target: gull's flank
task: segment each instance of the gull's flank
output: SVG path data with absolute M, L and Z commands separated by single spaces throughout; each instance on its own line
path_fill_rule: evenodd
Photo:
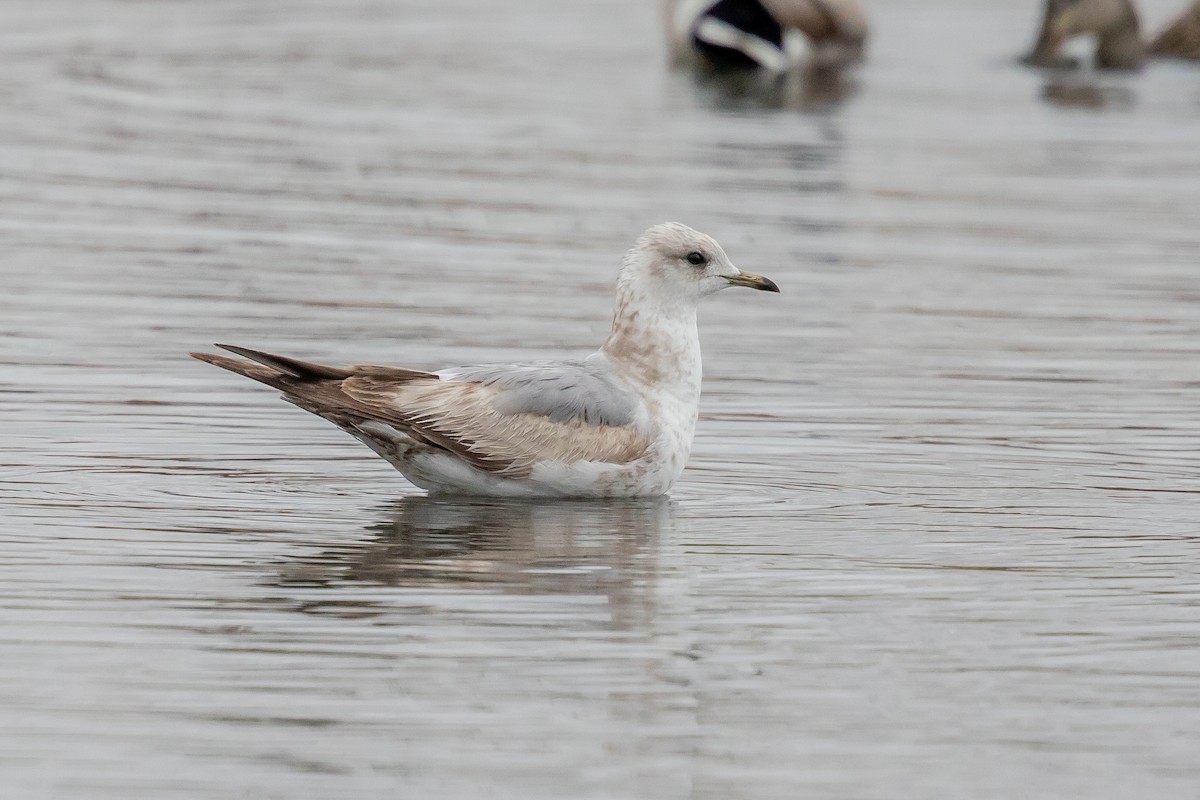
M 618 277 L 616 310 L 611 333 L 599 351 L 578 360 L 455 367 L 434 372 L 382 366 L 332 367 L 229 345 L 217 345 L 243 358 L 196 352 L 192 356 L 279 389 L 287 400 L 336 424 L 387 460 L 415 485 L 435 493 L 520 497 L 633 497 L 665 494 L 679 477 L 690 451 L 697 414 L 701 377 L 701 359 L 695 312 L 700 299 L 734 285 L 779 292 L 771 280 L 736 269 L 716 240 L 678 223 L 665 223 L 646 230 L 625 257 Z

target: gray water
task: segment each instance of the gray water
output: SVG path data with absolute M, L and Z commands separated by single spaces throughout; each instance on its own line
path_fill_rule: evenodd
M 779 87 L 721 83 L 665 68 L 658 7 L 636 0 L 201 2 L 38 1 L 0 8 L 0 772 L 5 798 L 1130 798 L 1200 798 L 1200 66 L 1159 62 L 1138 75 L 1040 74 L 1012 63 L 1036 30 L 1038 2 L 915 0 L 868 4 L 876 29 L 867 66 L 838 82 L 798 76 Z M 642 228 L 676 218 L 715 235 L 742 268 L 772 276 L 784 294 L 725 292 L 702 310 L 706 387 L 692 462 L 669 500 L 610 504 L 496 505 L 428 500 L 350 438 L 247 381 L 186 358 L 220 340 L 336 363 L 381 362 L 419 367 L 583 353 L 605 336 L 617 260 Z M 1143 3 L 1152 28 L 1178 4 Z

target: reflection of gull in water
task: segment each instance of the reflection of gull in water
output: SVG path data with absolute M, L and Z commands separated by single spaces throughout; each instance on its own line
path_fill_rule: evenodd
M 417 496 L 400 500 L 388 520 L 372 527 L 374 538 L 356 547 L 343 547 L 290 562 L 275 581 L 282 585 L 302 585 L 335 588 L 353 584 L 377 584 L 414 589 L 474 589 L 507 593 L 600 595 L 607 597 L 614 624 L 621 628 L 648 615 L 652 601 L 657 548 L 660 535 L 671 520 L 672 503 L 664 498 L 605 501 L 563 501 L 552 503 L 527 503 L 516 501 L 461 501 Z
M 732 285 L 778 292 L 771 280 L 736 269 L 716 241 L 681 224 L 669 223 L 650 228 L 626 255 L 618 280 L 616 312 L 610 337 L 599 351 L 582 360 L 449 368 L 436 373 L 394 367 L 331 367 L 236 347 L 222 346 L 250 361 L 202 353 L 195 357 L 280 389 L 287 400 L 330 421 L 370 446 L 416 485 L 434 492 L 512 497 L 553 496 L 606 497 L 654 496 L 666 493 L 680 475 L 690 450 L 699 402 L 701 363 L 696 318 L 698 301 Z

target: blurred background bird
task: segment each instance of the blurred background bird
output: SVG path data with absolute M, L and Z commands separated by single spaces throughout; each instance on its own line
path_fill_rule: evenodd
M 1132 0 L 1046 0 L 1041 28 L 1036 43 L 1024 61 L 1035 66 L 1067 66 L 1072 62 L 1059 53 L 1064 42 L 1075 37 L 1089 35 L 1096 39 L 1095 67 L 1106 69 L 1137 69 L 1148 56 L 1200 60 L 1200 0 L 1194 3 L 1152 40 L 1146 42 L 1142 36 L 1139 14 Z
M 677 64 L 701 63 L 720 68 L 759 68 L 774 72 L 784 72 L 799 66 L 838 68 L 862 61 L 868 32 L 867 18 L 855 0 L 700 0 L 666 0 L 667 27 L 673 61 Z

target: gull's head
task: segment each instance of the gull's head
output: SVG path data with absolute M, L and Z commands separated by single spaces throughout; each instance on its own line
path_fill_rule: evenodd
M 724 250 L 713 238 L 679 223 L 669 222 L 651 227 L 641 235 L 624 259 L 619 282 L 623 288 L 636 290 L 654 297 L 695 303 L 704 297 L 733 286 L 742 286 L 766 291 L 780 292 L 775 283 L 768 278 L 741 271 L 733 265 Z

